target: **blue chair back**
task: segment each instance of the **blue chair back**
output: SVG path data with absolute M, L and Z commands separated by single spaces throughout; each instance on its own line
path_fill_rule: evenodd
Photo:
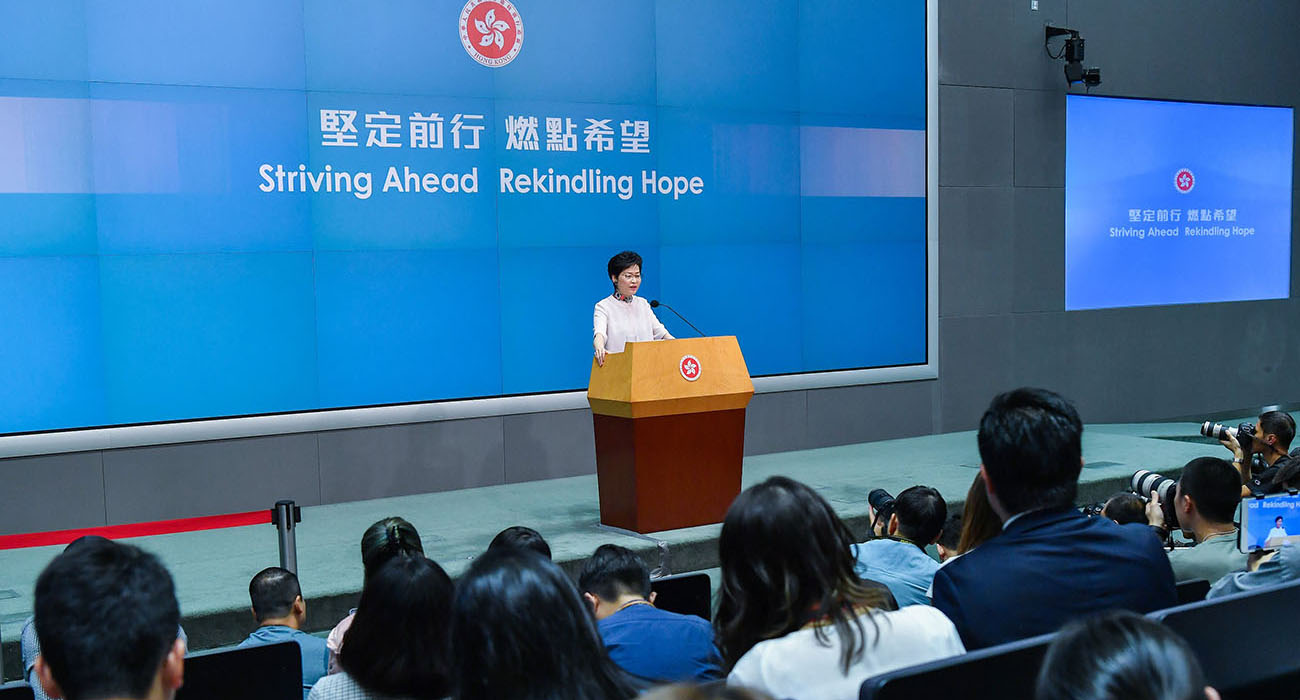
M 1054 635 L 1049 634 L 978 650 L 962 655 L 896 670 L 867 679 L 860 688 L 859 700 L 918 700 L 924 698 L 961 698 L 970 697 L 999 698 L 1032 698 L 1037 675 L 1046 651 Z
M 0 700 L 33 700 L 34 696 L 33 689 L 26 683 L 21 681 L 9 682 L 11 683 L 0 684 Z
M 1184 638 L 1194 651 L 1204 670 L 1209 684 L 1215 687 L 1225 698 L 1250 698 L 1254 700 L 1273 698 L 1295 698 L 1300 695 L 1300 658 L 1296 651 L 1300 646 L 1300 628 L 1294 623 L 1296 612 L 1300 607 L 1300 582 L 1182 605 L 1151 613 L 1149 617 L 1160 621 Z
M 185 660 L 184 684 L 176 695 L 176 700 L 229 700 L 235 698 L 243 700 L 302 700 L 302 673 L 301 650 L 296 642 L 289 641 L 267 645 L 222 649 L 188 655 Z
M 1203 579 L 1195 579 L 1176 583 L 1176 590 L 1177 600 L 1180 605 L 1194 602 L 1203 601 L 1211 586 L 1210 581 Z

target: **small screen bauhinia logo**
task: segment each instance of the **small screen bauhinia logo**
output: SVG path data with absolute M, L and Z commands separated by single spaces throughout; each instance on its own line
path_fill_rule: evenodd
M 507 65 L 520 53 L 524 38 L 523 24 L 520 14 L 510 0 L 468 0 L 462 10 L 459 22 L 459 32 L 462 43 L 469 56 L 482 65 L 495 68 Z
M 1195 184 L 1195 176 L 1188 168 L 1182 168 L 1175 173 L 1175 186 L 1178 192 L 1186 194 L 1194 188 Z

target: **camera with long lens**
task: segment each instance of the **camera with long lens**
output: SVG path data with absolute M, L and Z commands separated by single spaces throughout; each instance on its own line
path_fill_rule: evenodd
M 1200 432 L 1203 436 L 1221 441 L 1226 440 L 1229 435 L 1235 437 L 1240 444 L 1243 440 L 1243 435 L 1248 438 L 1253 437 L 1256 428 L 1253 423 L 1245 422 L 1240 424 L 1235 428 L 1227 426 L 1207 420 L 1202 423 Z
M 1175 497 L 1177 481 L 1148 470 L 1139 470 L 1132 475 L 1130 482 L 1130 491 L 1147 500 L 1153 491 L 1157 494 L 1166 525 L 1171 529 L 1178 527 L 1178 523 Z
M 867 501 L 875 513 L 875 517 L 872 523 L 872 531 L 874 533 L 876 523 L 888 523 L 894 511 L 896 501 L 892 495 L 886 490 L 877 488 L 869 492 Z

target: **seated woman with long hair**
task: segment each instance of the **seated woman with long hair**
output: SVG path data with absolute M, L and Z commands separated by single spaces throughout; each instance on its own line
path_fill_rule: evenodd
M 339 658 L 342 673 L 327 676 L 316 683 L 308 700 L 365 700 L 373 698 L 406 698 L 434 700 L 448 696 L 449 620 L 454 588 L 450 578 L 438 564 L 422 556 L 403 556 L 390 559 L 366 580 L 357 610 L 345 637 Z
M 1002 524 L 989 502 L 984 478 L 982 472 L 976 475 L 965 499 L 963 511 L 963 521 L 958 548 L 958 554 L 965 554 L 979 545 L 1001 533 Z
M 802 483 L 783 477 L 773 477 L 742 492 L 727 512 L 719 541 L 722 579 L 714 622 L 717 641 L 730 672 L 726 683 L 760 690 L 775 697 L 824 700 L 855 699 L 865 678 L 894 669 L 965 652 L 953 623 L 931 606 L 913 605 L 894 611 L 881 610 L 884 600 L 880 592 L 864 585 L 854 574 L 853 535 L 821 496 Z
M 570 700 L 628 700 L 636 691 L 607 654 L 593 618 L 585 606 L 573 581 L 555 564 L 534 551 L 521 548 L 497 548 L 476 559 L 458 585 L 453 610 L 451 628 L 454 649 L 452 661 L 454 697 L 460 700 L 549 700 L 555 698 Z
M 414 526 L 403 518 L 392 516 L 378 521 L 369 526 L 363 534 L 360 545 L 365 580 L 369 580 L 379 569 L 391 559 L 399 557 L 422 557 L 424 553 L 420 537 Z M 327 636 L 326 645 L 330 652 L 328 672 L 332 674 L 339 671 L 338 659 L 344 638 L 356 614 L 354 609 L 335 626 Z

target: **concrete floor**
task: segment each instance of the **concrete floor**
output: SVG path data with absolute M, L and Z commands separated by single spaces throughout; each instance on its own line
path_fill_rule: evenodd
M 639 536 L 599 526 L 596 476 L 562 479 L 304 508 L 297 534 L 299 576 L 309 605 L 309 628 L 326 631 L 356 603 L 362 580 L 359 541 L 364 528 L 380 518 L 397 514 L 410 520 L 421 533 L 426 552 L 456 578 L 501 528 L 517 524 L 536 528 L 549 542 L 556 560 L 572 572 L 600 543 L 618 543 L 641 552 L 651 564 L 659 562 L 655 540 L 666 541 L 674 573 L 717 567 L 716 541 L 720 524 Z M 818 489 L 857 533 L 865 530 L 867 492 L 878 487 L 894 493 L 917 483 L 936 487 L 953 505 L 962 502 L 980 463 L 973 431 L 748 457 L 744 461 L 743 483 L 747 486 L 777 474 L 793 477 Z M 276 529 L 266 525 L 138 538 L 129 541 L 159 555 L 173 573 L 192 649 L 198 650 L 237 642 L 255 627 L 248 609 L 247 583 L 257 571 L 279 563 Z M 1135 469 L 1151 469 L 1174 475 L 1190 459 L 1203 455 L 1225 456 L 1226 450 L 1198 437 L 1195 423 L 1088 425 L 1083 436 L 1086 465 L 1080 481 L 1080 504 L 1103 499 L 1124 487 Z M 0 551 L 0 637 L 3 641 L 4 679 L 19 675 L 17 644 L 22 622 L 31 614 L 33 585 L 40 570 L 63 546 Z

